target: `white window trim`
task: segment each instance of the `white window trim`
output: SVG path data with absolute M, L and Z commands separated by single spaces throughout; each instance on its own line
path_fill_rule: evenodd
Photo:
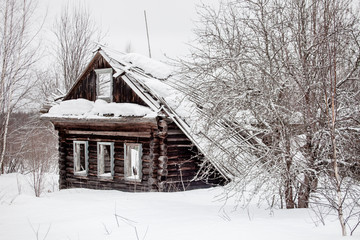
M 103 178 L 112 178 L 114 175 L 114 143 L 112 142 L 97 142 L 97 176 Z M 102 145 L 109 145 L 110 147 L 110 161 L 111 175 L 106 174 L 108 173 L 102 174 L 100 174 L 100 164 L 99 164 L 101 160 L 100 151 L 100 146 Z
M 101 69 L 95 69 L 96 77 L 96 99 L 102 99 L 107 101 L 112 102 L 113 96 L 112 91 L 113 93 L 113 72 L 112 68 L 105 68 Z M 110 91 L 109 96 L 104 99 L 105 98 L 99 98 L 99 91 L 100 87 L 99 82 L 99 75 L 101 74 L 109 74 L 110 78 Z
M 83 176 L 87 176 L 88 172 L 88 141 L 73 141 L 73 153 L 74 175 Z M 85 146 L 84 153 L 85 151 L 85 171 L 76 171 L 76 166 L 79 159 L 77 157 L 76 148 L 76 144 L 84 144 Z
M 124 143 L 124 172 L 125 180 L 130 181 L 137 182 L 141 182 L 142 178 L 142 144 L 138 143 Z M 129 168 L 128 164 L 130 163 L 130 159 L 128 159 L 127 154 L 127 146 L 139 146 L 139 167 L 138 172 L 139 170 L 138 178 L 134 178 L 131 176 L 129 176 L 129 174 L 127 171 L 128 167 Z

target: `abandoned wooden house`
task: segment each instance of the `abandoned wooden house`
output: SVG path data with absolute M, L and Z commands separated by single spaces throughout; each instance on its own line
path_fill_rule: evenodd
M 210 178 L 205 179 L 199 178 L 199 171 L 204 163 L 204 153 L 200 152 L 198 144 L 194 140 L 183 117 L 174 108 L 175 104 L 181 104 L 173 93 L 174 89 L 163 82 L 171 76 L 169 68 L 164 64 L 137 54 L 121 54 L 105 47 L 99 48 L 81 75 L 59 104 L 52 107 L 42 115 L 42 119 L 50 120 L 58 132 L 59 140 L 59 170 L 60 176 L 59 183 L 60 189 L 76 187 L 81 187 L 97 189 L 114 189 L 128 191 L 174 191 L 208 187 L 223 183 L 226 178 L 215 169 Z

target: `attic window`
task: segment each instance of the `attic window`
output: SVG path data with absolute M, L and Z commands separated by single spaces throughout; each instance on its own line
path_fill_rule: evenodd
M 97 145 L 97 155 L 98 172 L 98 176 L 101 177 L 110 177 L 114 176 L 114 143 L 110 142 L 98 142 Z
M 112 100 L 112 92 L 113 76 L 112 68 L 107 68 L 103 69 L 95 69 L 96 75 L 96 86 L 97 94 L 96 92 L 97 99 L 102 99 L 106 101 L 111 102 Z
M 142 145 L 137 143 L 125 143 L 124 146 L 125 151 L 124 152 L 124 157 L 125 161 L 124 165 L 125 169 L 124 175 L 125 173 L 125 178 L 126 180 L 135 181 L 141 181 L 142 175 L 142 160 L 141 162 L 142 154 Z
M 86 141 L 74 141 L 73 143 L 73 147 L 74 171 L 74 175 L 81 175 L 86 176 L 88 171 L 88 142 Z

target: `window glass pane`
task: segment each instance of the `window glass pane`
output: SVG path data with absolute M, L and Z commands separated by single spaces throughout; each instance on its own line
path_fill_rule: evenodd
M 137 180 L 141 179 L 141 150 L 141 144 L 125 144 L 126 151 L 125 158 L 125 177 L 129 180 Z
M 110 145 L 102 145 L 103 151 L 104 167 L 104 173 L 111 173 L 111 150 Z
M 110 87 L 111 82 L 111 78 L 110 80 L 111 75 L 108 73 L 98 73 L 99 83 L 99 96 L 108 97 L 110 97 L 110 93 L 111 85 Z
M 139 161 L 139 151 L 137 149 L 133 148 L 132 150 L 131 148 L 131 176 L 136 176 L 138 175 Z
M 78 171 L 81 171 L 86 170 L 85 167 L 85 144 L 78 144 L 78 148 L 79 154 L 78 156 L 80 156 L 79 167 Z
M 113 162 L 111 161 L 114 161 L 113 156 L 114 155 L 113 148 L 113 143 L 98 143 L 98 175 L 102 177 L 111 177 L 113 174 Z
M 84 143 L 75 143 L 74 145 L 75 149 L 74 154 L 74 158 L 75 172 L 87 171 L 86 170 L 86 144 Z

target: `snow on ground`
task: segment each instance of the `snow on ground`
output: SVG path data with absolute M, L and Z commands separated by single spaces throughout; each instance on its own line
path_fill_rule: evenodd
M 50 175 L 44 194 L 39 198 L 34 197 L 30 190 L 27 176 L 16 174 L 0 175 L 0 239 L 72 239 L 76 240 L 87 239 L 126 239 L 165 240 L 204 239 L 208 240 L 231 239 L 243 239 L 292 240 L 296 239 L 307 240 L 329 240 L 342 239 L 337 221 L 328 221 L 325 226 L 316 226 L 310 216 L 312 211 L 306 209 L 284 210 L 275 210 L 271 212 L 265 209 L 259 209 L 252 204 L 248 209 L 233 211 L 234 205 L 229 203 L 223 207 L 223 202 L 215 199 L 222 193 L 222 188 L 207 189 L 173 193 L 129 193 L 112 190 L 71 189 L 58 191 L 54 190 L 55 177 Z

